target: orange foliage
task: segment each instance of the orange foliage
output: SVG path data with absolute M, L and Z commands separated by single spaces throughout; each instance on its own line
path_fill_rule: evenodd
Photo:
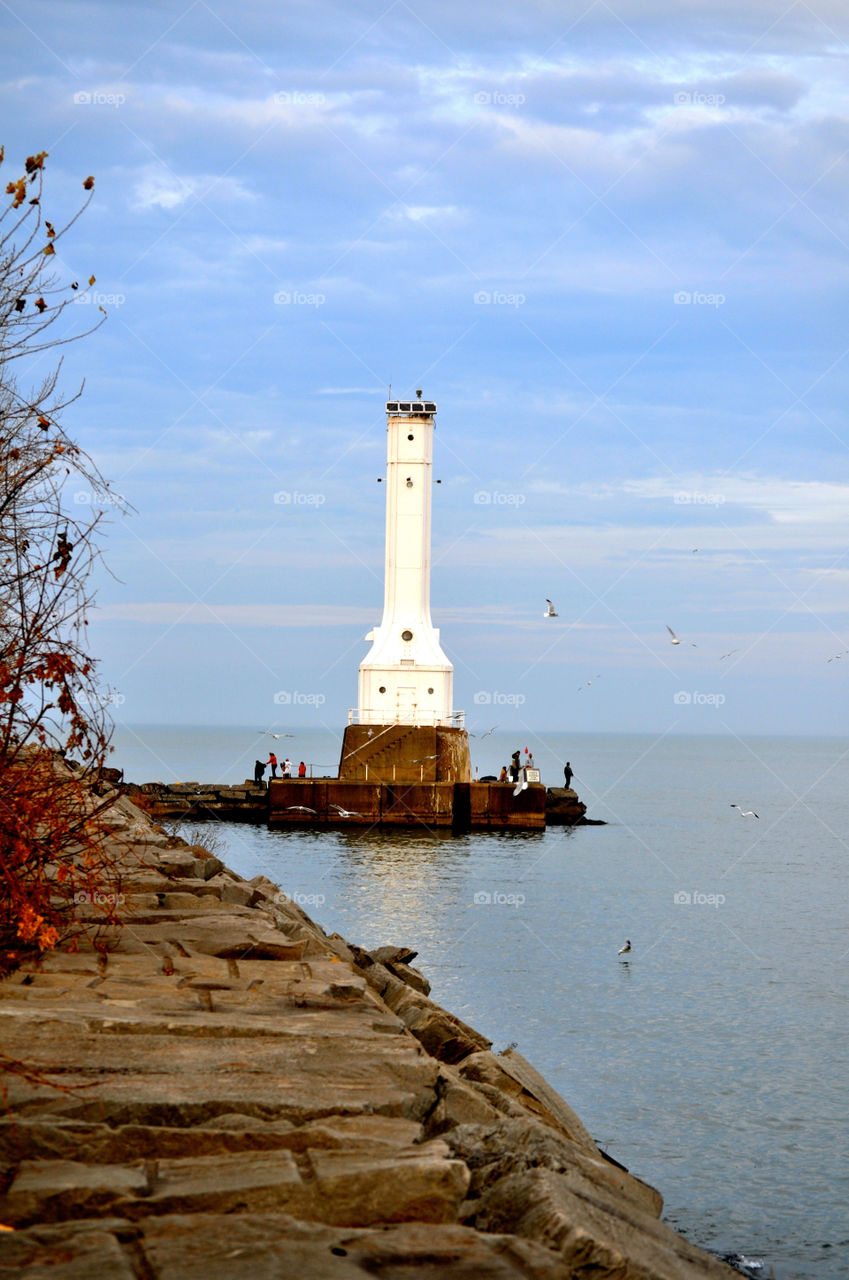
M 61 410 L 76 397 L 63 400 L 58 390 L 58 363 L 35 388 L 20 388 L 10 366 L 21 356 L 27 368 L 45 364 L 44 355 L 72 338 L 50 335 L 50 327 L 72 301 L 78 284 L 62 285 L 46 274 L 56 241 L 74 224 L 78 213 L 59 229 L 41 215 L 45 151 L 26 157 L 23 176 L 6 186 L 10 201 L 0 218 L 11 220 L 11 230 L 1 232 L 0 293 L 10 304 L 0 310 L 0 952 L 0 975 L 29 955 L 37 957 L 63 942 L 73 945 L 82 922 L 113 921 L 118 900 L 112 858 L 94 789 L 108 750 L 110 728 L 93 661 L 84 647 L 89 576 L 99 554 L 95 536 L 102 514 L 95 505 L 100 498 L 114 510 L 115 500 L 93 463 L 61 430 Z M 82 480 L 93 501 L 85 512 L 64 510 L 68 476 Z M 63 762 L 65 752 L 77 753 L 84 766 L 74 771 Z M 28 207 L 19 211 L 35 185 Z
M 0 755 L 0 976 L 30 957 L 47 951 L 82 931 L 77 909 L 83 905 L 88 921 L 115 922 L 120 886 L 97 807 L 89 785 L 74 774 L 48 750 L 32 748 L 11 762 Z

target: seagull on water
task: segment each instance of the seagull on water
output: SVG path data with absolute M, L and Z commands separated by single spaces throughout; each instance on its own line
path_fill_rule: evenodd
M 307 806 L 299 805 L 295 806 L 288 806 L 289 811 L 297 811 L 312 814 L 316 814 L 315 810 Z
M 619 950 L 617 954 L 622 955 L 627 954 L 631 952 L 631 944 L 630 940 L 626 940 L 623 946 Z
M 550 599 L 546 598 L 547 608 L 543 616 L 546 617 L 555 617 L 559 616 L 555 608 L 553 603 Z
M 751 816 L 757 819 L 760 817 L 756 812 L 752 811 L 744 811 L 738 804 L 732 803 L 729 807 L 737 808 L 740 813 L 742 817 Z
M 276 740 L 282 738 L 292 738 L 293 734 L 283 733 L 277 733 L 268 730 L 264 731 L 257 731 L 264 735 L 270 736 Z
M 336 810 L 340 816 L 346 818 L 356 816 L 362 816 L 362 814 L 357 811 L 351 811 L 335 804 L 331 804 L 330 807 Z
M 671 639 L 670 643 L 675 646 L 680 645 L 682 642 L 676 635 L 672 629 L 666 623 L 666 628 L 670 635 Z M 692 642 L 685 642 L 694 647 L 699 647 Z

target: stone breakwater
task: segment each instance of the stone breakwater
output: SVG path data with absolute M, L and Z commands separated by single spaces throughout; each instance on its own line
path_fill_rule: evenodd
M 409 963 L 416 953 L 394 946 L 368 952 L 326 933 L 263 876 L 245 882 L 204 849 L 169 836 L 123 796 L 111 808 L 111 834 L 122 863 L 123 924 L 101 935 L 98 950 L 58 951 L 0 983 L 0 1036 L 5 1054 L 39 1067 L 48 1079 L 6 1078 L 7 1104 L 0 1120 L 0 1220 L 15 1230 L 0 1232 L 0 1273 L 28 1280 L 345 1280 L 474 1277 L 498 1280 L 692 1280 L 736 1274 L 660 1222 L 661 1196 L 600 1152 L 578 1117 L 519 1053 L 493 1054 L 487 1039 L 430 1000 L 427 979 Z

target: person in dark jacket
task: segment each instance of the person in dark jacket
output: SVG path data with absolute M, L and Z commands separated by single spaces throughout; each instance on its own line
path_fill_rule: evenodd
M 266 766 L 264 762 L 257 760 L 255 761 L 254 778 L 254 782 L 256 786 L 264 786 L 264 774 Z
M 573 771 L 570 763 L 568 760 L 564 767 L 564 772 L 565 786 L 567 789 L 571 789 L 571 784 L 573 776 Z

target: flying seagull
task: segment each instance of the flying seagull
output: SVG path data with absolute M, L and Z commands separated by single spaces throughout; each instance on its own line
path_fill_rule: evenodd
M 547 608 L 543 616 L 546 617 L 555 617 L 559 616 L 555 608 L 553 603 L 550 599 L 546 598 Z
M 419 758 L 416 758 L 411 762 L 416 763 L 420 763 L 431 760 L 438 759 L 437 754 L 434 754 Z
M 670 628 L 667 623 L 666 628 L 670 635 L 671 639 L 671 644 L 675 646 L 679 645 L 682 643 L 671 628 Z M 693 647 L 699 647 L 692 642 L 687 642 Z
M 721 661 L 731 656 L 740 650 L 736 648 L 722 655 L 719 660 Z
M 262 734 L 270 736 L 276 740 L 282 738 L 291 738 L 294 736 L 292 734 L 284 733 L 275 733 L 271 731 L 265 730 L 267 731 L 257 731 Z
M 759 815 L 753 811 L 745 811 L 737 804 L 733 803 L 729 806 L 732 807 L 737 808 L 741 816 L 751 816 L 757 819 L 759 818 Z
M 335 804 L 331 804 L 330 807 L 336 810 L 340 816 L 346 818 L 354 816 L 362 816 L 362 814 L 357 811 L 351 811 Z
M 522 769 L 513 792 L 514 797 L 518 796 L 523 791 L 528 788 L 528 782 L 525 776 L 524 768 Z
M 296 806 L 288 806 L 289 811 L 295 811 L 307 813 L 312 814 L 316 814 L 315 810 L 307 806 L 298 805 Z
M 623 946 L 619 950 L 617 954 L 622 955 L 627 954 L 631 952 L 631 944 L 630 940 L 626 940 Z
M 577 691 L 581 691 L 584 687 L 588 687 L 592 685 L 593 681 L 594 680 L 590 679 L 583 685 L 578 687 Z M 601 678 L 600 674 L 598 674 L 593 678 L 596 679 Z

